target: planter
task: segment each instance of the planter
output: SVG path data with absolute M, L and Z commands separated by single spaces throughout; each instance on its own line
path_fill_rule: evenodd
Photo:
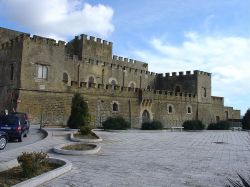
M 87 144 L 85 145 L 90 145 L 94 147 L 93 149 L 89 150 L 69 150 L 63 149 L 63 147 L 70 146 L 79 145 L 84 143 L 81 142 L 77 142 L 79 143 L 72 143 L 62 144 L 53 148 L 53 151 L 56 153 L 66 155 L 84 155 L 95 154 L 100 151 L 101 147 L 101 146 L 93 144 Z
M 26 186 L 33 187 L 38 186 L 61 175 L 71 170 L 72 168 L 72 163 L 67 160 L 59 158 L 48 158 L 48 162 L 50 163 L 54 163 L 60 165 L 62 165 L 61 166 L 55 169 L 37 176 L 22 182 L 15 185 L 13 186 L 16 187 L 28 187 Z M 19 166 L 19 165 L 16 159 L 11 161 L 7 165 L 9 166 L 7 170 L 10 169 L 10 165 L 11 167 L 15 167 Z

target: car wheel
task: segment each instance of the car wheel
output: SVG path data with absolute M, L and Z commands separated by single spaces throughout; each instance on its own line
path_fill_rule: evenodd
M 1 138 L 0 136 L 0 150 L 3 150 L 5 147 L 7 143 L 7 141 L 6 137 L 2 136 Z
M 24 136 L 25 138 L 26 136 L 27 138 L 28 132 L 26 129 Z
M 18 139 L 18 142 L 22 142 L 23 138 L 23 132 Z

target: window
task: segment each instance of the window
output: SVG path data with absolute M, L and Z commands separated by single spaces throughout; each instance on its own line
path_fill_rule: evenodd
M 64 72 L 63 75 L 63 82 L 68 83 L 69 79 L 68 74 Z
M 191 106 L 187 106 L 187 114 L 191 114 L 192 112 L 192 107 Z
M 172 113 L 172 109 L 173 111 L 172 106 L 169 106 L 168 108 L 168 112 L 171 113 Z
M 172 104 L 168 104 L 167 106 L 167 110 L 168 114 L 170 114 L 174 113 L 174 106 Z
M 14 64 L 11 64 L 10 67 L 10 80 L 13 81 L 14 79 Z
M 41 79 L 47 79 L 48 77 L 48 67 L 44 65 L 38 65 L 38 78 Z
M 207 92 L 206 88 L 203 87 L 202 90 L 202 95 L 203 97 L 207 97 Z
M 118 105 L 115 101 L 112 106 L 112 111 L 114 112 L 118 112 L 118 108 L 119 110 Z

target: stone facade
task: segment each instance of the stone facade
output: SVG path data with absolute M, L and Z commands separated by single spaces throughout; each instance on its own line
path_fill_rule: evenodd
M 211 74 L 200 71 L 172 73 L 160 74 L 156 74 L 148 71 L 148 64 L 144 62 L 116 56 L 112 54 L 113 44 L 99 38 L 89 37 L 85 35 L 78 36 L 69 42 L 59 41 L 34 35 L 32 37 L 28 34 L 10 30 L 0 27 L 0 110 L 15 110 L 29 113 L 33 123 L 39 123 L 42 113 L 46 122 L 50 124 L 65 124 L 70 114 L 71 99 L 75 92 L 81 93 L 88 104 L 92 118 L 92 124 L 97 127 L 109 116 L 114 116 L 121 115 L 127 120 L 131 122 L 133 128 L 139 128 L 143 120 L 160 120 L 166 128 L 173 126 L 180 126 L 185 120 L 192 119 L 200 119 L 206 124 L 220 120 L 240 119 L 240 110 L 235 110 L 231 107 L 225 107 L 223 97 L 217 97 L 211 96 Z

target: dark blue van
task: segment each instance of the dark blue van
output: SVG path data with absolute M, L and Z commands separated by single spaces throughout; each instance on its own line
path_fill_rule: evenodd
M 28 135 L 29 129 L 29 125 L 28 121 L 22 118 L 20 118 L 14 115 L 2 115 L 4 116 L 0 116 L 0 131 L 3 131 L 7 133 L 9 138 L 12 139 L 18 139 L 19 142 L 22 142 L 23 137 L 25 137 Z

